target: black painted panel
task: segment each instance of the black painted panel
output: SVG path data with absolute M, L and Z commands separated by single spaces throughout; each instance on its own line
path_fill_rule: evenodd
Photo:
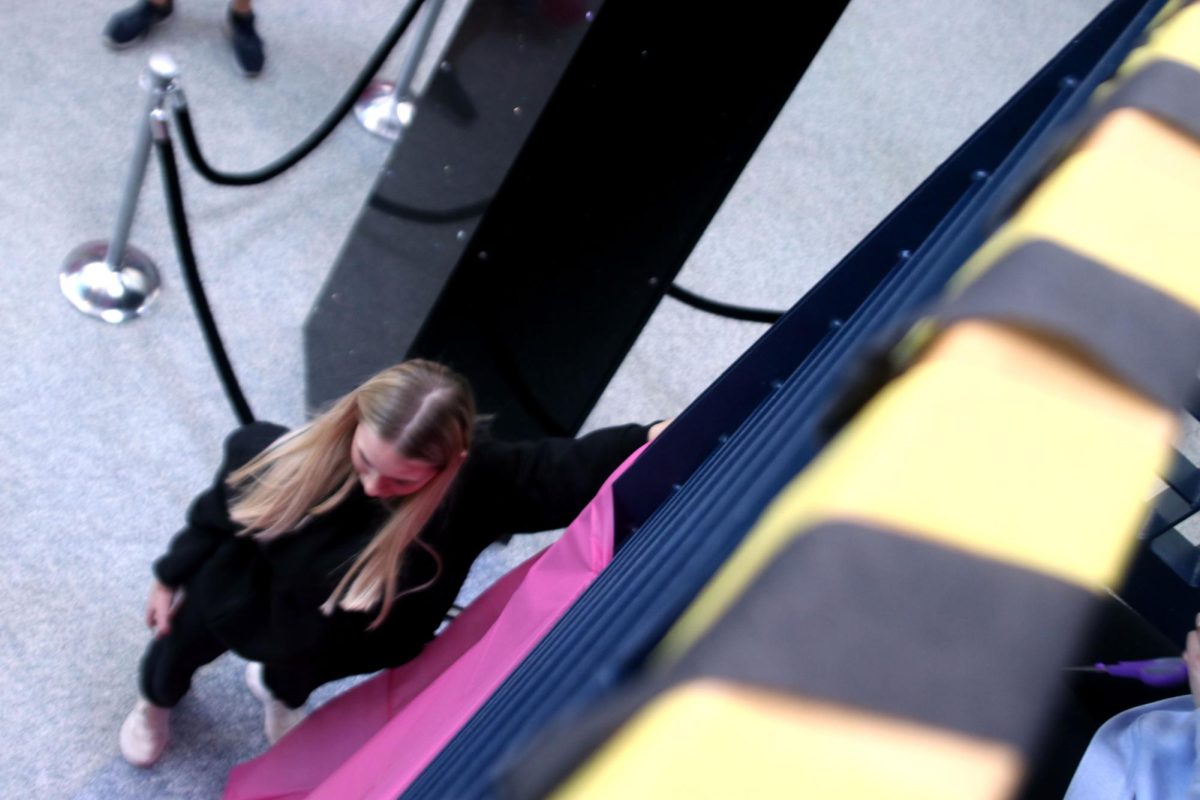
M 459 367 L 474 383 L 483 410 L 498 413 L 497 430 L 512 436 L 575 432 L 589 412 L 846 3 L 764 5 L 750 14 L 722 6 L 667 1 L 607 0 L 597 13 L 561 81 L 466 248 L 455 237 L 458 224 L 426 225 L 395 218 L 390 229 L 366 212 L 309 324 L 310 402 L 319 403 L 345 391 L 365 375 L 407 354 L 438 358 Z M 468 13 L 470 37 L 456 39 L 453 63 L 472 62 L 460 71 L 467 95 L 482 106 L 473 125 L 455 130 L 451 113 L 422 109 L 431 126 L 399 146 L 378 193 L 390 193 L 400 174 L 429 206 L 444 208 L 477 201 L 503 170 L 524 116 L 534 111 L 548 72 L 572 45 L 570 34 L 590 26 L 586 19 L 564 29 L 540 64 L 530 65 L 528 36 L 523 51 L 494 24 L 518 18 L 530 4 L 486 3 Z M 481 174 L 454 180 L 460 162 Z M 448 177 L 439 173 L 448 162 L 457 170 Z M 541 84 L 526 74 L 542 68 Z M 469 160 L 461 156 L 462 147 L 474 147 Z
M 476 0 L 465 14 L 421 103 L 412 125 L 392 151 L 305 324 L 308 406 L 314 411 L 349 390 L 371 374 L 404 358 L 471 239 L 480 217 L 501 184 L 583 36 L 599 0 L 553 4 Z

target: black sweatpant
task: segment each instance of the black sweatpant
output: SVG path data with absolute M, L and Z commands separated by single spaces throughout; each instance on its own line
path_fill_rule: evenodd
M 155 705 L 168 708 L 175 706 L 189 690 L 193 676 L 198 669 L 214 660 L 229 648 L 211 632 L 198 605 L 188 602 L 186 595 L 172 618 L 170 633 L 151 642 L 142 660 L 140 671 L 140 688 L 143 696 Z M 314 688 L 344 675 L 330 673 L 327 668 L 316 665 L 310 667 L 289 665 L 283 668 L 265 664 L 263 680 L 270 692 L 293 709 L 302 706 Z

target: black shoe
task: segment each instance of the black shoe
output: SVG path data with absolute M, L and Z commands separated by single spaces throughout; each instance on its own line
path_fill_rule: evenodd
M 244 75 L 251 77 L 256 76 L 262 71 L 265 60 L 264 45 L 254 26 L 255 14 L 251 12 L 240 14 L 230 9 L 227 16 L 229 36 L 237 64 Z
M 102 34 L 103 40 L 110 46 L 116 49 L 126 48 L 147 35 L 154 26 L 168 18 L 173 10 L 173 1 L 162 7 L 153 4 L 146 0 L 140 0 L 136 4 L 114 14 L 110 18 Z

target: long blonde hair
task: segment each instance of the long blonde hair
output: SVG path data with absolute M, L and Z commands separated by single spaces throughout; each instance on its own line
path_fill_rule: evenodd
M 230 517 L 244 527 L 243 533 L 264 541 L 291 533 L 311 518 L 335 508 L 354 487 L 358 479 L 350 458 L 353 437 L 359 423 L 366 425 L 402 457 L 430 463 L 439 471 L 422 489 L 401 499 L 393 513 L 351 565 L 321 609 L 328 615 L 336 608 L 360 611 L 382 604 L 372 629 L 384 621 L 397 597 L 429 586 L 436 579 L 396 594 L 398 572 L 407 547 L 414 542 L 427 548 L 441 570 L 440 556 L 417 538 L 448 492 L 468 451 L 476 416 L 473 396 L 465 379 L 443 365 L 415 358 L 380 372 L 334 404 L 328 411 L 288 434 L 228 477 L 227 485 L 241 492 L 230 508 Z

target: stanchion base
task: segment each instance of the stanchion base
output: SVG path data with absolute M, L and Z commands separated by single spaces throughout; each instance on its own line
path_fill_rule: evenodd
M 375 79 L 367 87 L 360 96 L 354 107 L 355 116 L 366 130 L 375 135 L 393 141 L 397 141 L 411 122 L 415 113 L 415 105 L 411 99 L 405 98 L 398 101 L 394 97 L 395 83 Z
M 106 262 L 108 241 L 92 241 L 75 248 L 68 256 L 59 274 L 60 288 L 68 300 L 81 312 L 113 324 L 124 322 L 141 315 L 157 297 L 160 284 L 157 268 L 147 255 L 131 246 L 126 246 L 123 260 L 117 270 L 111 269 Z

